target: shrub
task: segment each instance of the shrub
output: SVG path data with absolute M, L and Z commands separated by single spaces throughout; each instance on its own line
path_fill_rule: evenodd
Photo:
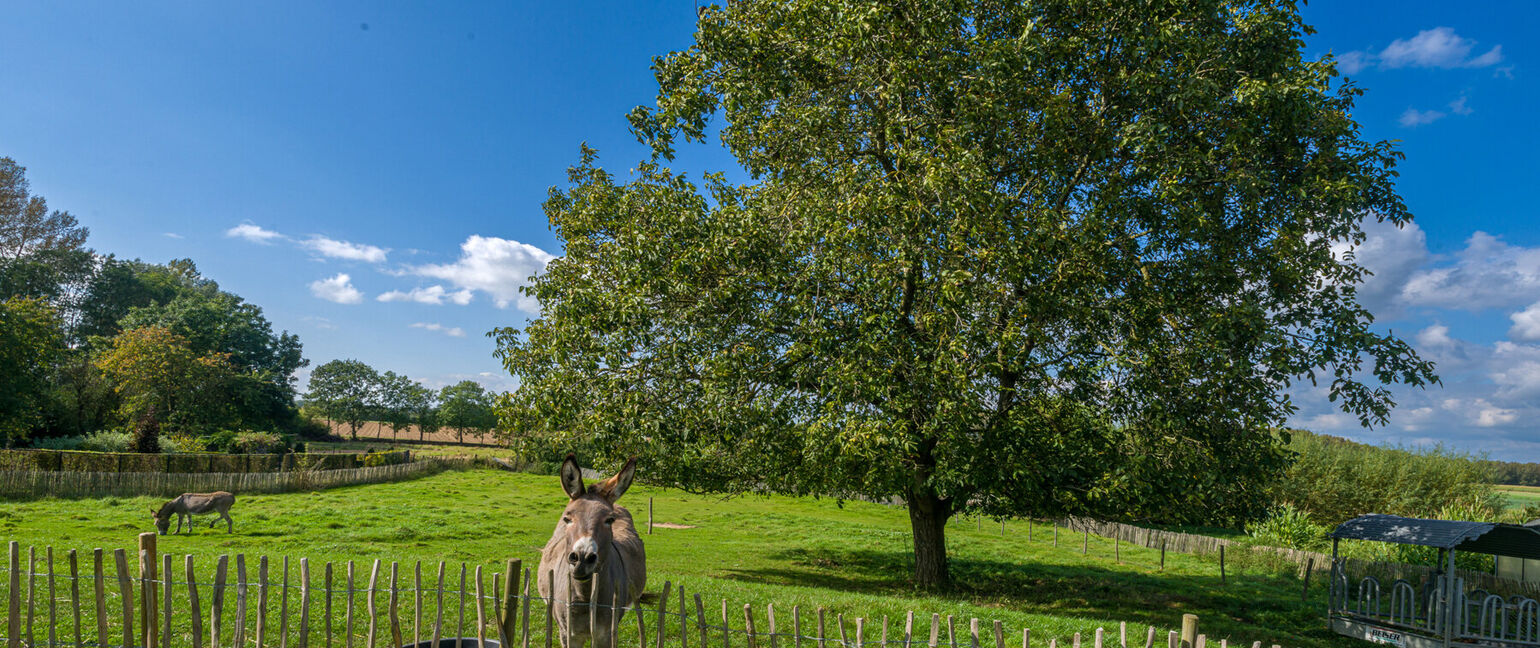
M 209 452 L 207 445 L 203 438 L 177 433 L 169 435 L 162 435 L 159 440 L 162 453 L 175 454 L 193 454 Z
M 287 445 L 278 434 L 271 432 L 248 431 L 238 432 L 230 443 L 227 451 L 232 454 L 265 454 L 282 453 L 287 449 Z
M 1291 504 L 1284 504 L 1276 509 L 1270 516 L 1259 522 L 1248 524 L 1245 529 L 1248 534 L 1262 544 L 1302 550 L 1314 550 L 1324 548 L 1327 544 L 1327 534 L 1331 531 L 1328 527 L 1316 524 L 1302 511 Z
M 211 452 L 229 452 L 238 432 L 233 430 L 222 429 L 202 437 L 206 449 Z
M 161 426 L 156 412 L 156 408 L 152 405 L 138 420 L 134 428 L 131 447 L 134 452 L 148 454 L 157 454 L 161 452 L 159 441 Z
M 1432 516 L 1451 503 L 1466 502 L 1484 511 L 1497 505 L 1497 496 L 1490 482 L 1489 468 L 1472 457 L 1439 447 L 1416 449 L 1367 446 L 1342 439 L 1294 431 L 1289 449 L 1297 454 L 1296 460 L 1273 490 L 1273 501 L 1291 503 L 1317 524 L 1334 525 L 1362 514 L 1371 512 L 1418 517 Z
M 104 430 L 91 433 L 85 436 L 79 445 L 78 450 L 98 452 L 128 452 L 132 445 L 133 435 L 125 431 L 112 431 Z
M 63 436 L 59 437 L 54 437 L 36 438 L 31 441 L 31 446 L 36 449 L 57 450 L 74 450 L 79 449 L 84 440 L 84 437 L 78 436 Z
M 372 467 L 392 465 L 406 463 L 407 453 L 403 452 L 398 452 L 387 451 L 383 452 L 369 452 L 363 456 L 363 467 Z

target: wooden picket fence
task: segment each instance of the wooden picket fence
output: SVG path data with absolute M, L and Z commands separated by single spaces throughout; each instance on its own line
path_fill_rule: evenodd
M 23 471 L 0 471 L 0 497 L 25 498 L 45 496 L 70 497 L 129 496 L 146 495 L 173 496 L 186 492 L 205 492 L 221 490 L 239 493 L 269 493 L 327 489 L 343 486 L 389 482 L 415 478 L 455 468 L 466 468 L 479 464 L 475 458 L 426 458 L 404 464 L 337 470 L 305 470 L 257 473 L 150 473 Z
M 137 556 L 122 550 L 61 553 L 9 543 L 5 585 L 5 648 L 396 648 L 476 648 L 577 646 L 575 637 L 560 637 L 552 615 L 589 605 L 549 600 L 532 591 L 532 576 L 519 560 L 508 560 L 503 569 L 460 563 L 457 570 L 441 561 L 425 583 L 422 565 L 374 560 L 365 571 L 353 562 L 316 564 L 301 558 L 295 575 L 289 559 L 222 555 L 200 566 L 192 555 L 157 554 L 154 533 L 140 534 Z M 743 605 L 741 623 L 734 622 L 739 608 L 722 599 L 720 623 L 708 618 L 702 595 L 665 581 L 651 608 L 622 606 L 622 616 L 601 613 L 615 604 L 591 606 L 590 622 L 608 617 L 610 629 L 590 635 L 610 639 L 591 648 L 691 648 L 715 648 L 905 648 L 1013 648 L 1014 640 L 1001 621 L 970 618 L 962 629 L 952 615 L 931 614 L 928 622 L 909 611 L 900 630 L 885 617 L 848 620 L 821 607 L 805 615 L 799 606 L 783 609 L 779 627 L 775 605 L 765 605 L 762 618 L 752 605 Z M 1167 648 L 1202 648 L 1208 640 L 1197 632 L 1197 617 L 1185 616 L 1181 632 L 1148 629 L 1144 637 L 1129 637 L 1126 622 L 1110 633 L 1098 627 L 1085 641 L 1096 648 L 1154 648 L 1163 633 Z M 1034 646 L 1030 629 L 1020 629 L 1022 648 Z M 1065 648 L 1080 648 L 1083 639 L 1077 633 Z M 1040 640 L 1036 645 L 1057 648 L 1057 639 Z M 620 626 L 635 623 L 635 634 Z

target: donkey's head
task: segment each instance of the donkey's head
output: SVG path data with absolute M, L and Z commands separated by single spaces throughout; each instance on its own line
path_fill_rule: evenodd
M 603 566 L 604 550 L 613 539 L 611 525 L 615 522 L 617 511 L 615 504 L 631 484 L 635 471 L 636 458 L 632 457 L 615 476 L 586 488 L 575 457 L 569 454 L 560 469 L 561 483 L 570 500 L 557 527 L 557 534 L 565 536 L 569 550 L 566 558 L 577 580 L 586 581 Z
M 151 509 L 155 525 L 160 535 L 166 535 L 168 531 L 172 515 L 171 508 L 169 503 L 158 509 Z

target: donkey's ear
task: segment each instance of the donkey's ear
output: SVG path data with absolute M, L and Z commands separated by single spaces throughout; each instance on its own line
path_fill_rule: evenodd
M 570 499 L 577 499 L 585 494 L 586 490 L 579 467 L 573 454 L 569 454 L 564 461 L 559 472 L 561 483 L 564 490 L 568 495 Z
M 596 487 L 597 493 L 612 503 L 616 502 L 628 489 L 634 477 L 637 458 L 633 455 L 619 472 Z

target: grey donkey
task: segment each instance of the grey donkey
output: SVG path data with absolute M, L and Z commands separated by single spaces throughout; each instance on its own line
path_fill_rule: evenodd
M 178 516 L 176 532 L 180 532 L 185 520 L 190 534 L 193 528 L 192 515 L 217 513 L 220 517 L 210 521 L 211 528 L 222 518 L 227 524 L 227 532 L 233 532 L 233 521 L 228 514 L 235 500 L 234 495 L 228 492 L 218 491 L 211 493 L 185 493 L 169 501 L 152 514 L 160 535 L 167 535 L 173 513 Z

